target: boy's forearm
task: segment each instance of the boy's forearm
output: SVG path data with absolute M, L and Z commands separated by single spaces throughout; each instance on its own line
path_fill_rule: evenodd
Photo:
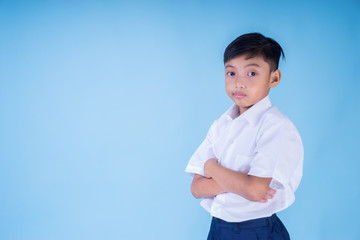
M 210 177 L 223 189 L 227 192 L 231 192 L 240 195 L 249 200 L 252 201 L 266 202 L 266 199 L 272 198 L 272 196 L 267 196 L 269 189 L 269 185 L 271 181 L 271 178 L 263 178 L 252 176 L 226 168 L 218 164 L 215 159 L 210 159 L 205 163 L 204 170 L 206 175 Z
M 200 175 L 195 174 L 193 181 L 191 185 L 191 191 L 194 197 L 198 199 L 201 198 L 206 198 L 213 197 L 224 192 L 224 190 L 211 178 L 207 178 Z

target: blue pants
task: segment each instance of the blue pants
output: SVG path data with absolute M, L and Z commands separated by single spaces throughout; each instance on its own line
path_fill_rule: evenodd
M 266 240 L 290 240 L 289 235 L 285 227 L 278 217 L 275 214 L 270 217 L 263 218 L 252 220 L 236 223 L 227 222 L 223 220 L 213 217 L 211 225 L 209 234 L 207 240 Z

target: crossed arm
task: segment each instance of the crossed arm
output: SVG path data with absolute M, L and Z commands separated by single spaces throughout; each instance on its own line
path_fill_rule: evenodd
M 273 178 L 263 178 L 249 175 L 246 173 L 239 172 L 223 167 L 217 163 L 217 159 L 214 158 L 207 161 L 204 166 L 205 177 L 196 174 L 193 179 L 191 186 L 191 191 L 195 198 L 204 198 L 211 197 L 227 192 L 238 194 L 251 201 L 266 203 L 268 199 L 272 199 L 276 191 L 268 187 L 272 179 Z

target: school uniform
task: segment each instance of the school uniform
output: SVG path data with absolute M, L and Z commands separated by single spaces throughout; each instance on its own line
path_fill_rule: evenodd
M 273 198 L 266 203 L 252 202 L 239 195 L 228 192 L 209 198 L 203 199 L 201 204 L 213 217 L 212 229 L 214 224 L 219 223 L 217 219 L 229 223 L 237 223 L 237 229 L 244 222 L 257 219 L 261 219 L 273 226 L 277 221 L 276 213 L 290 206 L 295 200 L 294 193 L 298 187 L 302 177 L 303 161 L 303 147 L 300 135 L 293 123 L 273 105 L 267 96 L 239 116 L 239 109 L 235 104 L 230 108 L 218 119 L 211 126 L 206 137 L 190 159 L 185 171 L 191 175 L 198 174 L 204 176 L 204 163 L 211 158 L 217 158 L 219 164 L 230 169 L 241 172 L 249 171 L 249 175 L 267 178 L 273 178 L 269 186 L 277 191 Z

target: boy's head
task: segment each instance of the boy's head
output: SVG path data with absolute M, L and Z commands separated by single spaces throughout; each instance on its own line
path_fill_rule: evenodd
M 239 37 L 229 44 L 224 53 L 225 75 L 225 83 L 226 91 L 230 98 L 238 105 L 240 113 L 241 114 L 268 95 L 270 88 L 277 86 L 281 78 L 281 72 L 278 68 L 278 64 L 280 57 L 285 55 L 280 45 L 272 39 L 264 36 L 258 33 L 250 33 Z
M 245 55 L 249 58 L 258 57 L 256 56 L 263 57 L 264 61 L 268 63 L 270 67 L 270 71 L 274 71 L 274 70 L 278 69 L 278 65 L 281 55 L 284 59 L 284 53 L 282 48 L 277 42 L 270 38 L 266 37 L 259 33 L 249 33 L 240 36 L 230 43 L 227 47 L 224 53 L 224 64 L 230 60 L 241 55 Z

